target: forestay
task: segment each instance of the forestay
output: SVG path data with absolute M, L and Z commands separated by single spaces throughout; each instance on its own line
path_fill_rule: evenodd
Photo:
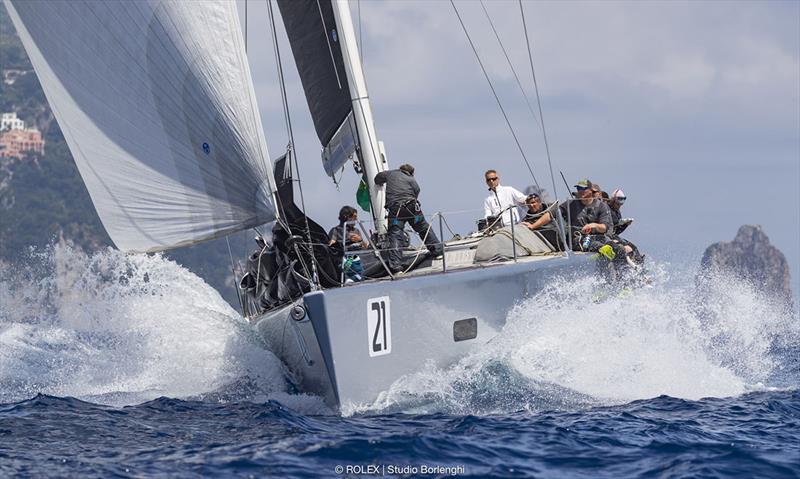
M 175 2 L 156 1 L 104 2 L 81 0 L 59 1 L 4 0 L 107 232 L 120 250 L 155 251 L 186 245 L 221 236 L 275 219 L 273 200 L 274 183 L 234 1 Z

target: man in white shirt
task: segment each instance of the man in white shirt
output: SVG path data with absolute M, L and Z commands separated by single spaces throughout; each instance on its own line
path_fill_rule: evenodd
M 519 217 L 516 205 L 525 205 L 526 195 L 512 187 L 499 185 L 499 177 L 496 170 L 491 169 L 485 172 L 485 180 L 489 188 L 490 194 L 485 200 L 484 205 L 485 219 L 491 216 L 496 217 L 502 214 L 502 220 L 503 226 L 509 226 L 512 222 L 515 223 L 519 222 Z

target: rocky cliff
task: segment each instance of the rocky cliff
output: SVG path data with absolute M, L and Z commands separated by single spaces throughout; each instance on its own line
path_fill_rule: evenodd
M 789 265 L 783 253 L 770 243 L 769 239 L 760 226 L 742 225 L 733 241 L 715 243 L 707 248 L 702 259 L 700 272 L 697 278 L 697 286 L 702 291 L 711 277 L 721 274 L 738 278 L 747 282 L 777 300 L 791 307 L 792 300 Z

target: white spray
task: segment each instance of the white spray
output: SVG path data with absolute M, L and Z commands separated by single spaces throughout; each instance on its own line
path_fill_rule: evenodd
M 572 409 L 589 406 L 617 404 L 664 395 L 688 399 L 735 396 L 751 390 L 764 388 L 782 361 L 772 353 L 776 339 L 792 337 L 796 348 L 800 330 L 800 323 L 747 285 L 725 278 L 715 280 L 711 302 L 703 303 L 702 314 L 693 294 L 693 272 L 682 273 L 680 278 L 669 278 L 665 268 L 660 268 L 653 286 L 598 301 L 598 292 L 603 288 L 590 279 L 578 282 L 553 284 L 535 296 L 521 301 L 509 314 L 506 326 L 500 334 L 478 351 L 451 367 L 443 369 L 430 364 L 398 381 L 371 406 L 351 409 L 345 413 L 404 410 L 418 412 L 444 411 L 459 414 L 485 414 L 522 410 Z
M 128 255 L 112 250 L 89 256 L 67 246 L 56 246 L 37 256 L 23 269 L 0 268 L 0 402 L 20 401 L 38 393 L 74 397 L 107 404 L 133 404 L 163 396 L 182 398 L 211 394 L 215 397 L 232 396 L 219 392 L 234 386 L 246 391 L 248 399 L 287 398 L 287 386 L 280 361 L 262 345 L 245 321 L 210 287 L 189 271 L 159 255 Z

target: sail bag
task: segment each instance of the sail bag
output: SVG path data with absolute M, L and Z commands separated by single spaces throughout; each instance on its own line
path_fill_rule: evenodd
M 274 181 L 234 1 L 170 2 L 156 0 L 105 2 L 86 0 L 55 1 L 4 0 L 103 224 L 114 243 L 125 251 L 156 251 L 192 244 L 258 225 L 276 219 L 273 201 Z

